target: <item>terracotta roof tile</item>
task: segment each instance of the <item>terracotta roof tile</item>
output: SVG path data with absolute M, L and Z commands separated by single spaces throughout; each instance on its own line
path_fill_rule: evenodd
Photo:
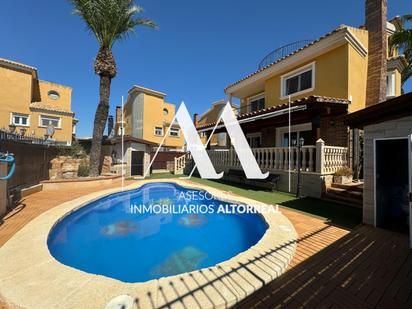
M 291 106 L 302 105 L 308 103 L 330 103 L 345 104 L 349 104 L 350 102 L 349 100 L 345 99 L 328 97 L 324 96 L 311 96 L 305 97 L 291 102 Z M 288 107 L 290 103 L 285 103 L 278 105 L 269 107 L 256 111 L 240 114 L 236 117 L 239 120 L 251 117 L 264 114 L 274 111 L 283 109 Z M 203 129 L 209 127 L 215 126 L 217 122 L 213 122 L 204 125 L 198 126 L 197 129 Z
M 229 88 L 234 86 L 247 79 L 269 68 L 291 56 L 303 50 L 328 37 L 331 35 L 340 31 L 343 29 L 348 28 L 348 26 L 342 25 L 337 28 L 322 36 L 308 44 L 293 52 L 271 63 L 266 66 L 261 68 L 254 72 L 235 82 L 231 84 L 227 87 L 226 86 L 225 91 Z
M 30 66 L 20 63 L 9 60 L 2 58 L 0 58 L 0 63 L 2 63 L 16 66 L 30 70 L 35 71 L 37 71 L 38 70 L 34 67 Z
M 54 112 L 64 113 L 67 114 L 73 115 L 75 114 L 71 111 L 69 111 L 59 107 L 50 106 L 42 103 L 40 102 L 32 102 L 29 107 L 35 109 L 39 109 Z

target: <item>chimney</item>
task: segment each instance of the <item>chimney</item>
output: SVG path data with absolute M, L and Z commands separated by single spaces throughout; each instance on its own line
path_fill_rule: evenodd
M 114 119 L 112 115 L 111 114 L 108 118 L 108 137 L 111 137 L 113 131 L 114 123 Z
M 367 107 L 381 102 L 386 100 L 386 89 L 387 67 L 387 0 L 366 0 L 365 5 L 365 25 L 368 32 L 368 66 L 367 75 L 366 98 L 366 105 Z
M 199 122 L 198 118 L 198 114 L 196 112 L 193 116 L 193 119 L 194 125 L 197 129 L 198 125 L 198 120 Z
M 122 113 L 121 106 L 116 106 L 116 124 L 120 124 L 122 119 Z

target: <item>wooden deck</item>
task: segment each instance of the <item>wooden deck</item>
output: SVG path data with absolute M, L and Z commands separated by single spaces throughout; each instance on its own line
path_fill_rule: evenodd
M 324 249 L 291 266 L 291 268 L 278 279 L 255 293 L 237 305 L 237 308 L 377 308 L 412 308 L 412 251 L 408 247 L 408 238 L 403 235 L 367 226 L 361 226 L 345 236 L 331 243 Z M 329 234 L 331 227 L 326 227 L 310 235 L 305 235 L 299 239 L 299 245 L 298 256 L 309 249 L 309 255 L 316 249 L 318 244 L 330 241 Z
M 288 271 L 275 281 L 261 289 L 245 300 L 238 304 L 237 308 L 297 308 L 302 307 L 319 308 L 412 308 L 412 251 L 408 249 L 408 236 L 366 226 L 359 227 L 352 231 L 330 225 L 320 219 L 287 209 L 280 209 L 294 225 L 299 236 L 296 253 Z M 24 198 L 19 209 L 8 215 L 0 225 L 0 246 L 31 220 L 45 211 L 62 203 L 88 193 L 113 187 L 113 185 L 94 188 L 71 188 L 69 184 L 66 190 L 43 191 Z M 6 307 L 0 300 L 0 309 Z

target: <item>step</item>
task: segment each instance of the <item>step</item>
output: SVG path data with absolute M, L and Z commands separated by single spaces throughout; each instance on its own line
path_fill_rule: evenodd
M 360 190 L 359 186 L 349 185 L 345 185 L 335 184 L 334 186 L 328 187 L 322 199 L 328 201 L 337 203 L 353 207 L 362 207 L 363 203 L 363 190 Z
M 363 207 L 363 203 L 357 200 L 356 201 L 352 201 L 340 199 L 337 199 L 323 195 L 321 199 L 324 201 L 333 203 L 341 205 L 350 207 L 361 208 Z
M 349 190 L 354 191 L 363 192 L 363 183 L 352 183 L 346 184 L 332 183 L 331 186 L 331 188 L 336 188 Z
M 327 189 L 326 194 L 345 197 L 362 200 L 363 198 L 363 191 L 359 191 L 350 189 L 344 189 L 332 187 L 328 188 Z

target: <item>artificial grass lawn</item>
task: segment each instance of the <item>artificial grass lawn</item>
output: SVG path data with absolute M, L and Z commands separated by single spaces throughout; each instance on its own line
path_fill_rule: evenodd
M 326 220 L 332 224 L 351 229 L 361 223 L 362 217 L 362 210 L 358 208 L 346 206 L 313 198 L 303 198 L 297 199 L 295 195 L 279 191 L 275 192 L 264 191 L 264 190 L 258 188 L 254 188 L 239 184 L 234 184 L 225 182 L 202 179 L 198 177 L 192 176 L 190 180 L 191 181 L 213 187 L 223 191 L 230 191 L 241 196 L 253 199 L 268 204 L 277 204 L 288 209 L 300 212 Z M 166 173 L 168 174 L 161 173 L 163 174 L 153 174 L 148 178 L 153 179 L 177 178 L 182 176 Z

